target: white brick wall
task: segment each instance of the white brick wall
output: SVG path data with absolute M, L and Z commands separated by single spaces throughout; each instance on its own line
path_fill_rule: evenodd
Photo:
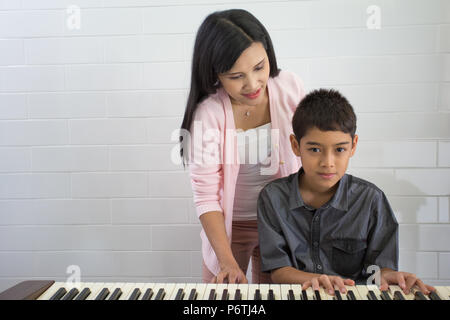
M 313 0 L 307 1 L 232 0 L 0 0 L 0 262 L 0 291 L 21 280 L 46 278 L 64 281 L 68 276 L 66 270 L 69 265 L 80 265 L 82 281 L 201 281 L 200 226 L 194 210 L 188 172 L 170 160 L 175 145 L 170 134 L 181 125 L 189 83 L 191 54 L 196 30 L 206 15 L 213 11 L 239 7 L 249 10 L 265 24 L 272 37 L 280 67 L 294 71 L 302 77 L 308 90 L 320 87 L 333 87 L 342 91 L 354 106 L 358 117 L 359 148 L 350 165 L 349 172 L 374 182 L 386 192 L 400 224 L 400 268 L 417 274 L 431 284 L 450 284 L 450 0 Z M 68 6 L 73 4 L 81 7 L 81 29 L 70 30 L 66 24 Z M 369 30 L 366 25 L 370 4 L 381 8 L 381 30 Z

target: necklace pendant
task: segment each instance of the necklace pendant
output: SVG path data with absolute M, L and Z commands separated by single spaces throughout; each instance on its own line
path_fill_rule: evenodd
M 245 115 L 247 118 L 250 114 L 250 111 L 246 111 Z

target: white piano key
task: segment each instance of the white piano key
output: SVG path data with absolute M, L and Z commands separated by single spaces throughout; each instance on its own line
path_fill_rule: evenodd
M 443 287 L 448 291 L 446 292 L 448 293 L 445 298 L 447 299 L 445 300 L 450 300 L 450 286 L 445 286 L 447 287 Z
M 142 300 L 144 295 L 148 289 L 152 289 L 153 293 L 152 298 L 155 294 L 154 290 L 155 284 L 156 283 L 144 283 L 144 285 L 140 287 L 141 293 L 141 295 L 138 299 L 138 300 Z
M 282 299 L 281 293 L 281 289 L 279 284 L 270 284 L 270 289 L 268 290 L 273 290 L 274 296 L 276 301 L 277 300 L 285 300 L 287 299 Z
M 350 300 L 348 296 L 348 291 L 351 290 L 353 293 L 357 301 L 358 300 L 364 300 L 360 295 L 358 290 L 357 290 L 356 286 L 347 286 L 346 284 L 347 293 L 345 294 L 344 294 L 347 300 Z
M 290 284 L 281 284 L 280 287 L 281 296 L 280 299 L 283 300 L 288 300 L 289 289 L 290 290 L 292 289 Z
M 223 293 L 225 289 L 228 289 L 228 284 L 222 283 L 221 284 L 217 284 L 216 291 L 216 300 L 222 300 L 223 298 Z M 231 298 L 229 294 L 228 295 L 228 300 L 232 299 Z
M 260 284 L 259 287 L 260 292 L 262 301 L 263 300 L 268 300 L 268 294 L 270 287 L 270 285 L 268 284 Z
M 196 300 L 203 300 L 203 297 L 206 295 L 207 289 L 208 284 L 206 283 L 197 283 L 196 286 L 197 294 L 197 296 Z
M 306 290 L 306 294 L 308 298 L 308 300 L 316 300 L 315 292 L 314 291 L 312 287 L 308 287 Z
M 248 289 L 247 296 L 248 300 L 255 300 L 255 291 L 259 289 L 259 285 L 257 284 L 250 284 L 248 285 Z
M 320 287 L 319 290 L 320 296 L 322 300 L 333 300 L 334 295 L 332 295 L 328 294 L 328 290 L 324 289 L 326 288 Z
M 102 282 L 93 282 L 91 286 L 89 287 L 91 291 L 91 293 L 87 298 L 86 300 L 95 300 L 95 299 L 103 288 L 104 287 L 104 283 Z
M 112 296 L 114 292 L 116 289 L 120 289 L 122 292 L 121 297 L 120 295 L 119 299 L 123 296 L 124 292 L 123 293 L 123 288 L 126 284 L 127 283 L 119 282 L 117 283 L 111 283 L 113 284 L 109 287 L 108 287 L 110 292 L 108 296 L 107 295 L 106 300 L 109 300 Z
M 293 290 L 295 298 L 295 300 L 301 300 L 303 299 L 302 294 L 302 285 L 300 284 L 292 284 L 291 287 L 292 291 Z
M 357 285 L 355 286 L 361 300 L 369 300 L 369 290 L 371 290 L 373 291 L 369 286 L 363 285 Z M 375 291 L 375 295 L 377 295 L 377 294 Z M 377 296 L 377 300 L 378 300 L 378 296 Z
M 170 300 L 170 297 L 172 293 L 173 292 L 176 285 L 176 283 L 167 283 L 165 286 L 165 291 L 166 293 L 163 299 L 164 300 Z
M 132 287 L 129 291 L 124 298 L 124 300 L 129 300 L 135 289 L 139 289 L 141 293 L 137 300 L 139 300 L 143 294 L 142 288 L 145 286 L 145 283 L 134 283 Z
M 406 300 L 415 300 L 415 294 L 414 296 L 415 289 L 419 289 L 417 288 L 415 288 L 412 290 L 407 294 L 406 295 L 399 285 L 390 285 L 389 287 L 390 291 L 392 294 L 393 300 L 395 297 L 395 293 L 396 291 L 400 291 L 400 292 L 405 299 Z
M 211 290 L 215 290 L 215 292 L 217 288 L 217 284 L 213 283 L 208 283 L 206 286 L 203 296 L 202 296 L 197 299 L 202 300 L 208 300 L 211 292 Z
M 198 297 L 198 293 L 197 284 L 193 283 L 186 283 L 184 289 L 185 294 L 184 295 L 183 300 L 189 300 L 189 297 L 191 293 L 192 289 L 195 289 Z M 196 301 L 199 298 L 195 298 Z
M 156 297 L 160 289 L 164 289 L 165 291 L 165 283 L 155 283 L 153 290 L 153 294 L 150 300 L 155 300 Z M 165 292 L 165 295 L 167 295 L 167 292 Z
M 238 287 L 238 284 L 228 284 L 227 289 L 228 289 L 229 299 L 230 300 L 235 300 L 235 294 Z
M 168 299 L 169 300 L 176 300 L 176 297 L 178 293 L 179 289 L 185 289 L 186 285 L 185 283 L 176 283 L 174 287 L 171 294 Z M 186 292 L 184 292 L 184 295 L 186 295 Z M 165 298 L 164 300 L 166 300 Z
M 449 296 L 449 292 L 445 286 L 435 286 L 436 290 L 437 293 L 439 297 L 443 300 L 450 300 Z
M 67 291 L 66 285 L 65 287 L 66 283 L 64 282 L 56 282 L 46 290 L 42 295 L 38 297 L 38 300 L 48 300 L 62 287 L 66 288 Z
M 249 293 L 249 284 L 239 284 L 238 287 L 241 293 L 241 299 L 244 300 L 249 300 L 248 291 Z
M 136 284 L 134 283 L 125 283 L 122 287 L 121 285 L 122 294 L 119 298 L 119 300 L 128 300 L 129 296 L 133 293 L 132 292 L 136 286 Z
M 92 289 L 91 289 L 95 283 L 93 282 L 82 282 L 81 284 L 80 282 L 80 287 L 79 292 L 74 298 L 74 300 L 77 299 L 77 298 L 82 291 L 86 288 L 90 288 L 89 289 L 91 292 L 87 297 L 85 300 L 87 300 L 89 296 L 93 295 L 92 294 Z

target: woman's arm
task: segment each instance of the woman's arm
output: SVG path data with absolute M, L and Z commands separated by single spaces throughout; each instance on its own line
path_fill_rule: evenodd
M 247 280 L 242 270 L 241 270 L 232 253 L 231 247 L 229 243 L 225 228 L 225 223 L 223 213 L 219 211 L 204 212 L 200 217 L 201 223 L 211 245 L 218 259 L 221 270 L 218 275 L 214 278 L 214 282 L 222 283 L 227 279 L 229 283 L 247 283 Z

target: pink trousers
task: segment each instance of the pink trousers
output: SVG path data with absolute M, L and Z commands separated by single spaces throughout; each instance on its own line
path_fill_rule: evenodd
M 250 259 L 252 259 L 252 276 L 251 283 L 271 283 L 270 273 L 266 272 L 261 272 L 260 267 L 260 254 L 257 227 L 257 220 L 253 220 L 249 221 L 233 221 L 232 228 L 232 235 L 231 248 L 233 255 L 242 270 L 246 275 Z M 210 283 L 215 275 L 208 269 L 203 260 L 202 269 L 202 277 L 204 283 Z M 248 279 L 248 280 L 250 284 L 250 279 Z

